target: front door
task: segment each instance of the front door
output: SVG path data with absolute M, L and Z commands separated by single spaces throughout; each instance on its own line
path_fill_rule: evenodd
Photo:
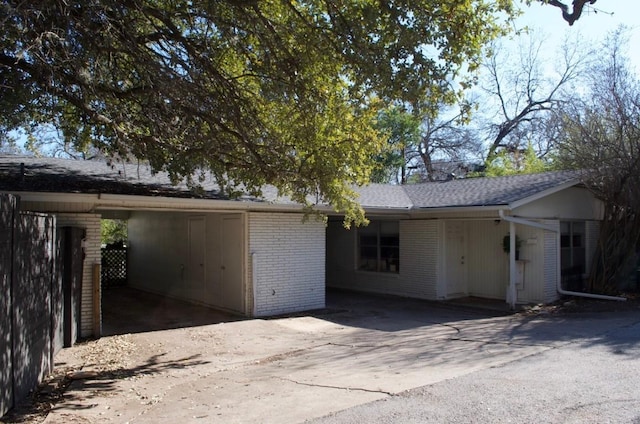
M 466 237 L 465 224 L 462 222 L 446 222 L 446 248 L 445 252 L 446 260 L 446 268 L 445 270 L 447 291 L 447 298 L 465 296 L 467 293 L 467 270 Z
M 243 222 L 240 215 L 236 214 L 230 214 L 222 216 L 222 264 L 221 268 L 222 298 L 223 307 L 229 309 L 240 312 L 245 312 L 243 273 L 243 250 L 244 241 Z

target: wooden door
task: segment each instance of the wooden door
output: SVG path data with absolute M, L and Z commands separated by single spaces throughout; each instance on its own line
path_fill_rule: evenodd
M 445 274 L 446 272 L 447 297 L 456 297 L 466 295 L 468 291 L 467 284 L 467 268 L 466 239 L 465 224 L 462 222 L 446 222 L 446 248 L 445 252 L 446 260 L 446 265 Z

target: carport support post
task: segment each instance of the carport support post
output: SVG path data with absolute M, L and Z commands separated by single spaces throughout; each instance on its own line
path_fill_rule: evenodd
M 514 222 L 509 222 L 510 228 L 509 234 L 510 236 L 509 265 L 509 276 L 508 297 L 508 301 L 511 310 L 515 310 L 517 292 L 516 291 L 516 227 Z
M 93 335 L 96 339 L 101 337 L 101 263 L 94 263 L 92 267 L 92 274 L 93 314 Z

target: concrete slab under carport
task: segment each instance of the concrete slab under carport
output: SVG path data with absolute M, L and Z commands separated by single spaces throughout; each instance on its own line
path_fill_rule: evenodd
M 239 320 L 244 318 L 236 314 L 185 301 L 124 286 L 125 287 L 110 287 L 102 290 L 102 332 L 103 336 L 154 331 L 208 325 Z
M 74 383 L 64 397 L 69 400 L 55 407 L 46 422 L 55 423 L 73 420 L 154 422 L 163 421 L 232 423 L 236 422 L 297 423 L 371 401 L 397 395 L 407 390 L 518 360 L 570 342 L 606 343 L 606 330 L 614 323 L 619 326 L 627 317 L 579 316 L 542 316 L 504 315 L 487 311 L 455 308 L 432 302 L 348 293 L 331 293 L 326 309 L 310 314 L 261 320 L 255 319 L 134 334 L 127 340 L 135 345 L 127 359 L 126 378 L 99 373 L 98 378 Z M 81 356 L 82 345 L 63 351 L 58 359 L 68 365 Z M 97 343 L 109 343 L 109 336 Z
M 102 323 L 104 336 L 164 330 L 178 328 L 208 325 L 245 319 L 246 317 L 227 311 L 125 286 L 104 288 L 102 292 Z M 343 324 L 353 321 L 353 326 L 366 327 L 384 322 L 388 325 L 412 327 L 420 324 L 412 321 L 416 311 L 431 306 L 441 310 L 451 306 L 457 315 L 465 309 L 469 314 L 494 315 L 509 315 L 508 306 L 504 301 L 472 298 L 465 298 L 444 302 L 434 302 L 391 296 L 371 294 L 329 288 L 326 295 L 327 308 L 320 310 L 300 313 L 290 316 L 317 316 L 328 320 L 337 319 Z M 305 328 L 311 324 L 304 320 L 294 320 Z M 380 320 L 381 315 L 393 319 Z M 410 321 L 405 323 L 402 314 Z

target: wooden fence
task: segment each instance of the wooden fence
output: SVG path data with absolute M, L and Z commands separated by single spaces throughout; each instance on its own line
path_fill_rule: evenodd
M 0 417 L 28 394 L 53 368 L 53 357 L 63 346 L 63 282 L 61 270 L 62 263 L 58 254 L 61 241 L 57 236 L 54 216 L 19 211 L 19 199 L 13 195 L 0 194 Z

